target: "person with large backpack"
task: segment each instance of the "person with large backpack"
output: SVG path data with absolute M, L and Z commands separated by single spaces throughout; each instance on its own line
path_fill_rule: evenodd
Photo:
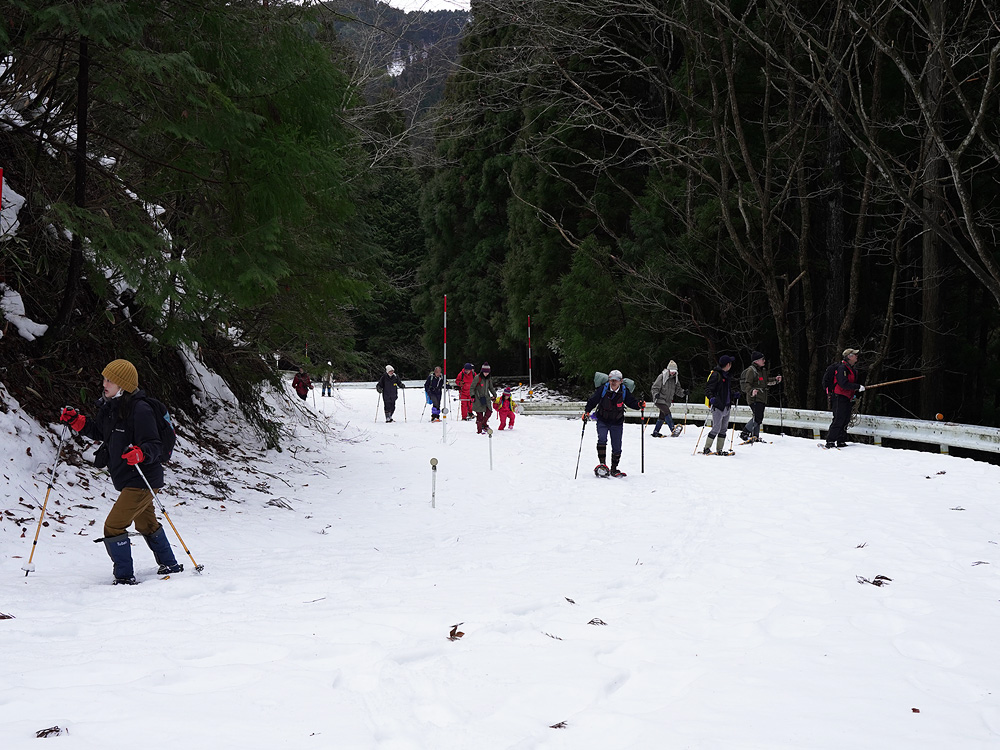
M 659 410 L 659 416 L 651 434 L 652 438 L 663 438 L 667 436 L 661 433 L 661 428 L 665 422 L 671 436 L 677 438 L 680 434 L 683 428 L 674 424 L 670 410 L 673 399 L 685 397 L 686 391 L 679 385 L 678 366 L 674 360 L 670 360 L 667 366 L 655 380 L 651 388 L 654 403 Z
M 587 402 L 582 418 L 585 423 L 590 417 L 591 410 L 595 410 L 597 433 L 597 451 L 599 463 L 595 470 L 596 476 L 606 476 L 623 477 L 627 475 L 618 468 L 622 453 L 622 441 L 625 406 L 638 410 L 644 409 L 646 402 L 637 400 L 634 395 L 624 383 L 621 371 L 614 369 L 608 375 L 607 382 L 598 386 Z M 611 464 L 610 468 L 606 465 L 607 443 L 610 436 L 612 447 Z
M 138 373 L 133 364 L 122 358 L 111 362 L 103 370 L 103 396 L 98 402 L 97 415 L 89 419 L 70 405 L 62 409 L 60 420 L 85 437 L 102 442 L 94 461 L 97 468 L 108 468 L 114 487 L 120 493 L 104 523 L 104 542 L 112 561 L 115 584 L 136 584 L 127 528 L 134 523 L 136 531 L 143 536 L 158 565 L 158 575 L 165 575 L 182 571 L 184 566 L 177 561 L 163 527 L 156 517 L 153 496 L 149 490 L 158 491 L 165 485 L 162 461 L 169 459 L 173 444 L 173 427 L 164 407 L 138 387 Z
M 821 382 L 826 399 L 827 409 L 832 411 L 832 398 L 834 394 L 836 372 L 841 361 L 837 360 L 830 364 L 825 371 Z

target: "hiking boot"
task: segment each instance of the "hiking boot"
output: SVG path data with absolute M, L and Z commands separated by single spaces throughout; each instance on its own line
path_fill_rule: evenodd
M 654 432 L 650 434 L 652 438 L 664 438 L 667 436 L 656 432 Z
M 160 565 L 156 574 L 162 576 L 182 572 L 184 568 L 183 564 L 179 563 L 176 563 L 172 565 Z
M 836 443 L 836 447 L 840 448 L 847 447 L 848 443 L 843 441 L 839 441 Z
M 706 446 L 703 450 L 702 453 L 705 455 L 710 455 L 712 454 L 712 450 L 710 446 Z
M 609 474 L 613 477 L 623 477 L 627 475 L 623 472 L 616 467 L 612 467 Z
M 752 435 L 749 433 L 744 431 L 740 433 L 740 439 L 745 442 L 746 442 L 752 438 Z
M 112 585 L 135 585 L 139 583 L 134 576 L 129 577 L 115 578 Z

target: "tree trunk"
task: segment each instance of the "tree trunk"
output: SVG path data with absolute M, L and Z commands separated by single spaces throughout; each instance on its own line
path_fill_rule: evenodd
M 81 36 L 79 43 L 79 57 L 77 79 L 77 108 L 76 115 L 77 127 L 75 156 L 74 206 L 83 210 L 86 206 L 87 151 L 89 85 L 89 68 L 90 62 L 88 40 L 86 36 Z M 70 259 L 67 271 L 67 280 L 60 306 L 54 326 L 57 331 L 64 329 L 70 321 L 75 304 L 83 268 L 83 238 L 78 222 L 78 226 L 72 237 Z
M 920 417 L 932 420 L 941 406 L 943 379 L 940 246 L 941 240 L 933 225 L 943 220 L 944 208 L 941 186 L 945 173 L 943 156 L 933 138 L 929 134 L 926 139 L 926 159 L 922 192 L 924 208 L 924 230 L 922 236 L 922 273 L 921 298 L 922 310 L 921 371 L 924 377 L 920 384 Z M 943 81 L 941 51 L 944 15 L 944 0 L 933 0 L 927 4 L 932 38 L 928 41 L 929 55 L 925 88 L 928 105 L 939 116 L 943 91 Z

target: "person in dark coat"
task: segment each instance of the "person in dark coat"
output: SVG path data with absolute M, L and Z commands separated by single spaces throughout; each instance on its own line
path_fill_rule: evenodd
M 95 466 L 108 468 L 114 487 L 120 493 L 105 521 L 103 532 L 107 551 L 113 561 L 114 584 L 136 584 L 127 528 L 134 523 L 136 531 L 144 537 L 159 567 L 157 573 L 163 575 L 183 571 L 183 565 L 177 562 L 163 526 L 156 518 L 153 497 L 148 488 L 158 491 L 164 486 L 164 473 L 161 461 L 161 442 L 153 408 L 145 399 L 146 393 L 138 387 L 138 375 L 135 367 L 128 360 L 118 359 L 108 364 L 103 371 L 103 396 L 98 402 L 97 415 L 89 419 L 72 407 L 64 407 L 59 418 L 81 435 L 103 443 L 95 459 Z
M 431 421 L 436 422 L 440 421 L 440 407 L 443 389 L 444 381 L 441 367 L 435 367 L 432 373 L 428 376 L 424 386 L 425 392 L 428 402 L 431 406 Z
M 740 436 L 743 441 L 761 441 L 759 436 L 767 400 L 768 387 L 776 385 L 782 381 L 782 376 L 778 375 L 774 378 L 768 378 L 765 355 L 755 350 L 751 355 L 751 365 L 742 372 L 740 379 L 740 387 L 747 400 L 752 412 L 752 416 L 742 429 Z
M 713 369 L 706 384 L 706 398 L 711 411 L 712 428 L 709 434 L 702 452 L 707 455 L 713 453 L 711 446 L 713 439 L 717 441 L 715 452 L 722 454 L 725 450 L 725 440 L 729 422 L 732 403 L 740 397 L 739 389 L 732 387 L 731 378 L 731 368 L 736 358 L 729 355 L 722 355 L 718 361 L 718 366 Z
M 398 389 L 406 388 L 402 381 L 396 374 L 392 365 L 385 365 L 385 372 L 376 384 L 376 390 L 382 395 L 385 417 L 385 421 L 389 423 L 393 422 L 393 416 L 398 395 Z
M 310 376 L 305 372 L 303 368 L 299 368 L 298 373 L 293 377 L 292 386 L 301 400 L 306 400 L 309 392 L 313 387 Z
M 833 416 L 824 448 L 846 447 L 847 429 L 852 410 L 851 403 L 857 394 L 864 392 L 865 386 L 858 383 L 856 367 L 860 350 L 849 348 L 844 350 L 842 361 L 836 370 L 834 378 L 835 383 L 831 399 Z
M 476 418 L 477 434 L 492 434 L 492 430 L 488 424 L 489 420 L 493 413 L 492 406 L 497 397 L 497 393 L 495 385 L 491 378 L 491 366 L 485 361 L 480 368 L 480 372 L 472 380 L 470 391 L 471 408 Z
M 606 466 L 607 443 L 610 436 L 612 447 L 611 464 L 609 472 L 612 476 L 626 476 L 618 467 L 622 453 L 622 440 L 625 406 L 638 410 L 645 408 L 645 402 L 637 400 L 624 385 L 621 371 L 617 370 L 610 371 L 607 383 L 598 387 L 586 403 L 586 410 L 582 417 L 584 421 L 588 421 L 592 410 L 596 419 L 597 433 L 597 453 L 600 466 Z

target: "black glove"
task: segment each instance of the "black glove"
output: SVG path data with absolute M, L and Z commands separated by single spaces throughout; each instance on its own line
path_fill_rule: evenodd
M 709 404 L 710 408 L 714 408 L 715 406 L 715 398 L 713 397 L 709 399 Z

